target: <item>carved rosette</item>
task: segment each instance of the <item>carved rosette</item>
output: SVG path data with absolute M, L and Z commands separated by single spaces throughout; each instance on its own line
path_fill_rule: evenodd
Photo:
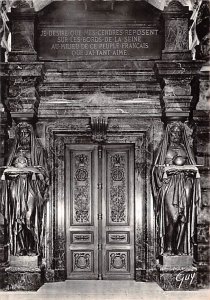
M 129 270 L 129 259 L 128 254 L 129 256 L 129 251 L 120 251 L 114 252 L 110 251 L 108 252 L 109 258 L 109 271 L 114 272 L 128 272 Z
M 87 272 L 88 270 L 90 273 L 91 269 L 91 263 L 92 257 L 91 252 L 80 252 L 78 251 L 73 253 L 73 271 Z

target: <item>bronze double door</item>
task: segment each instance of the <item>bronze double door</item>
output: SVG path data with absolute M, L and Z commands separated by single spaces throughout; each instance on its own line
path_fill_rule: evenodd
M 65 181 L 66 193 L 66 244 L 67 278 L 72 279 L 134 279 L 134 154 L 132 145 L 119 144 L 117 145 L 88 145 L 81 145 L 67 145 L 66 149 L 65 158 L 66 177 Z

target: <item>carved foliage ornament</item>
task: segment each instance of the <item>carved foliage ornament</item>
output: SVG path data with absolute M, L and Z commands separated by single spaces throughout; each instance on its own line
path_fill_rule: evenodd
M 90 157 L 83 153 L 75 155 L 74 160 L 74 193 L 74 219 L 76 223 L 89 223 L 90 221 L 90 211 L 89 213 L 90 207 L 90 173 L 88 168 L 90 163 Z
M 126 223 L 127 215 L 127 184 L 125 176 L 127 170 L 126 169 L 126 161 L 127 163 L 126 154 L 124 153 L 116 153 L 110 157 L 110 170 L 111 174 L 110 185 L 110 218 L 111 222 L 118 223 Z
M 102 142 L 106 140 L 107 131 L 108 125 L 108 121 L 106 117 L 91 117 L 91 124 L 92 140 L 96 142 Z

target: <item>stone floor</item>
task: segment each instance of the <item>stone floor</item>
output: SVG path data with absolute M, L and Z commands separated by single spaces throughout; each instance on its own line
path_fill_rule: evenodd
M 5 292 L 0 289 L 0 300 L 65 300 L 69 299 L 72 300 L 126 300 L 124 299 L 133 300 L 163 300 L 167 299 L 174 300 L 210 300 L 210 290 L 205 289 L 196 291 L 184 291 L 165 292 L 155 283 L 149 283 L 130 281 L 99 281 L 85 280 L 83 281 L 73 280 L 71 281 L 53 283 L 47 283 L 36 292 Z

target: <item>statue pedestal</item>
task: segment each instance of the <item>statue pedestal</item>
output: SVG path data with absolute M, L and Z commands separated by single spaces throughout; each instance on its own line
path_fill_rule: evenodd
M 160 256 L 159 262 L 161 262 L 157 265 L 158 277 L 158 283 L 163 290 L 192 290 L 197 288 L 197 268 L 193 266 L 193 256 L 184 255 L 180 256 L 176 255 L 172 256 L 166 255 Z
M 38 290 L 41 286 L 43 284 L 42 275 L 42 271 L 39 266 L 38 261 L 38 256 L 10 256 L 10 260 L 9 261 L 10 265 L 9 267 L 5 269 L 5 289 L 8 290 L 28 290 L 26 291 L 33 290 Z
M 161 265 L 162 265 L 166 267 L 188 267 L 193 265 L 193 257 L 189 255 L 172 255 L 174 256 L 166 255 L 161 255 L 159 259 L 160 266 Z
M 2 265 L 0 262 L 0 289 L 3 289 L 4 288 L 5 278 L 5 270 L 7 267 L 7 265 L 2 263 Z
M 26 267 L 33 268 L 37 268 L 39 264 L 38 257 L 39 256 L 10 256 L 10 266 L 13 267 L 23 267 L 28 268 Z

